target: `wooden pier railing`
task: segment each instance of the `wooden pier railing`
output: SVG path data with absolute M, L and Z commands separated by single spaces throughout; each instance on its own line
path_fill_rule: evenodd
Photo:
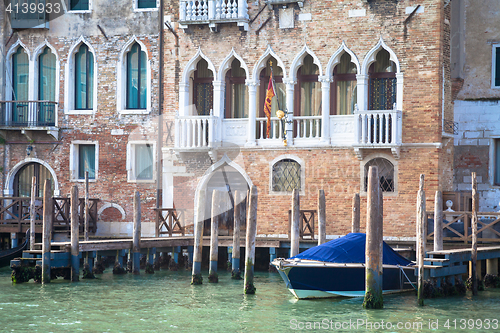
M 300 239 L 309 238 L 314 239 L 315 233 L 315 216 L 318 212 L 315 210 L 300 210 L 300 223 L 299 227 L 300 235 Z M 289 236 L 290 234 L 291 227 L 292 221 L 292 212 L 293 211 L 289 210 Z
M 24 232 L 29 228 L 30 222 L 30 197 L 4 197 L 0 199 L 0 230 L 16 230 L 14 232 Z M 71 225 L 70 212 L 70 198 L 52 198 L 53 206 L 53 231 L 62 233 L 66 232 L 70 232 Z M 95 233 L 97 226 L 97 219 L 98 215 L 97 204 L 100 199 L 90 199 L 89 212 L 89 232 Z M 43 221 L 43 198 L 37 197 L 35 200 L 35 226 L 41 228 Z M 85 202 L 83 198 L 79 198 L 79 212 L 80 232 L 83 232 L 84 224 L 84 206 Z
M 468 243 L 472 241 L 471 222 L 472 212 L 462 211 L 456 211 L 452 212 L 446 211 L 443 214 L 443 241 L 452 241 Z M 483 212 L 478 214 L 478 241 L 485 243 L 500 243 L 500 212 Z M 428 225 L 427 229 L 428 233 L 427 239 L 433 241 L 434 235 L 433 212 L 427 212 L 428 220 Z
M 171 236 L 174 234 L 179 234 L 183 236 L 185 235 L 185 230 L 183 220 L 184 220 L 185 210 L 169 208 L 156 208 L 156 219 L 155 236 L 159 237 L 162 235 L 167 235 Z

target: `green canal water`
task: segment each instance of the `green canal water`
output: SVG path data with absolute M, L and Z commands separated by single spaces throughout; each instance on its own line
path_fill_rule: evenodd
M 232 281 L 228 272 L 220 272 L 219 284 L 190 285 L 190 271 L 160 271 L 153 274 L 114 276 L 109 269 L 96 280 L 82 280 L 75 284 L 60 278 L 47 285 L 28 283 L 12 285 L 9 268 L 1 268 L 0 273 L 0 332 L 233 332 L 276 332 L 307 331 L 314 328 L 319 331 L 364 332 L 491 332 L 500 330 L 500 289 L 483 291 L 474 299 L 469 292 L 466 296 L 426 300 L 426 307 L 416 307 L 416 298 L 413 293 L 385 296 L 383 310 L 362 310 L 362 299 L 295 300 L 285 287 L 277 273 L 257 272 L 255 280 L 257 291 L 256 295 L 243 295 L 243 281 Z M 208 274 L 204 272 L 205 281 Z

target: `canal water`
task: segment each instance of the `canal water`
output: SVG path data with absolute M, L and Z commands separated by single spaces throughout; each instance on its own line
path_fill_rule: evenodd
M 31 282 L 12 286 L 9 268 L 1 268 L 0 273 L 0 332 L 233 332 L 281 332 L 318 330 L 323 331 L 360 332 L 488 332 L 499 331 L 500 309 L 500 289 L 493 289 L 482 292 L 474 299 L 469 292 L 465 296 L 426 300 L 426 307 L 417 307 L 414 293 L 384 296 L 384 310 L 362 310 L 362 299 L 294 300 L 277 273 L 257 272 L 255 280 L 256 295 L 243 295 L 243 281 L 232 281 L 228 272 L 220 272 L 218 285 L 206 282 L 208 273 L 204 272 L 205 284 L 197 286 L 190 286 L 190 271 L 173 272 L 164 270 L 151 274 L 113 276 L 110 268 L 96 280 L 82 280 L 75 284 L 60 278 L 45 286 Z

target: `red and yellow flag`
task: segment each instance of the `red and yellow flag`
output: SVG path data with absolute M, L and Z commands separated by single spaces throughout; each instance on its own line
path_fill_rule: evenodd
M 264 112 L 267 117 L 267 138 L 271 137 L 270 136 L 271 120 L 271 108 L 272 98 L 275 96 L 273 82 L 272 71 L 271 74 L 265 99 Z

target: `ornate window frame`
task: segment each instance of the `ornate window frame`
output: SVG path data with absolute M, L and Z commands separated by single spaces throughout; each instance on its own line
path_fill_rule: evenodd
M 300 165 L 300 188 L 299 195 L 305 195 L 305 163 L 302 159 L 297 156 L 289 154 L 286 154 L 278 156 L 269 163 L 269 194 L 274 195 L 291 195 L 293 192 L 279 191 L 273 191 L 273 166 L 282 160 L 288 159 L 292 160 L 296 162 Z
M 394 191 L 390 192 L 383 192 L 383 197 L 389 197 L 398 196 L 398 160 L 394 159 L 392 155 L 383 153 L 372 153 L 365 157 L 360 163 L 360 196 L 366 196 L 367 194 L 365 187 L 365 165 L 370 161 L 377 158 L 382 158 L 387 160 L 393 165 L 394 171 Z

